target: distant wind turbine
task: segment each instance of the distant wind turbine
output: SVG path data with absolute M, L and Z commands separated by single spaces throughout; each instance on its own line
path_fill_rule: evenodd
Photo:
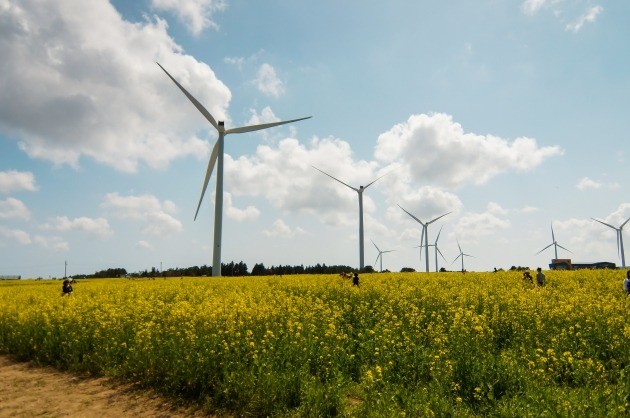
M 451 212 L 446 213 L 437 217 L 432 220 L 428 221 L 425 223 L 410 213 L 399 205 L 398 206 L 412 218 L 422 225 L 422 235 L 424 238 L 425 256 L 426 268 L 426 272 L 429 273 L 429 263 L 428 246 L 429 248 L 428 241 L 428 225 L 447 215 L 451 213 Z M 422 242 L 422 237 L 421 240 Z
M 467 254 L 463 252 L 460 245 L 458 241 L 457 242 L 460 253 L 453 261 L 451 264 L 453 264 L 457 259 L 461 257 L 461 268 L 462 272 L 465 271 L 464 262 L 464 257 L 474 257 L 474 256 Z
M 376 259 L 374 264 L 380 259 L 380 272 L 384 271 L 383 270 L 383 265 L 382 267 L 383 261 L 383 259 L 382 254 L 395 251 L 396 250 L 387 250 L 381 251 L 378 247 L 374 242 L 375 241 L 371 240 L 373 244 L 376 248 L 379 254 L 378 255 Z
M 429 244 L 430 247 L 434 247 L 435 253 L 435 271 L 439 273 L 438 258 L 438 252 L 445 262 L 446 260 L 445 258 L 439 249 L 438 245 L 438 242 L 443 226 L 442 226 L 437 236 L 434 244 Z M 425 245 L 420 245 L 419 247 L 423 248 L 424 246 Z
M 623 222 L 619 228 L 615 227 L 612 225 L 599 220 L 594 218 L 590 218 L 598 222 L 615 230 L 617 237 L 617 248 L 620 255 L 621 260 L 623 268 L 626 268 L 624 251 L 622 235 L 623 228 L 630 219 L 630 218 Z
M 571 253 L 573 253 L 571 251 L 557 243 L 554 233 L 553 228 L 553 224 L 551 224 L 552 242 L 552 243 L 545 247 L 534 255 L 540 254 L 543 251 L 552 246 L 554 246 L 554 251 L 555 259 L 559 259 L 558 258 L 557 248 L 559 247 Z
M 312 166 L 314 168 L 329 177 L 344 185 L 358 193 L 359 207 L 359 269 L 363 271 L 364 265 L 364 239 L 363 216 L 363 192 L 371 185 L 387 174 L 381 176 L 369 183 L 365 186 L 360 186 L 356 188 L 345 183 L 320 169 L 316 167 Z
M 199 102 L 187 91 L 158 63 L 160 67 L 185 95 L 218 132 L 218 138 L 213 148 L 209 161 L 199 201 L 194 219 L 196 220 L 205 192 L 215 164 L 217 164 L 217 175 L 216 186 L 215 207 L 213 261 L 212 276 L 221 276 L 221 252 L 222 230 L 223 194 L 223 173 L 224 151 L 224 137 L 228 134 L 235 134 L 255 131 L 302 120 L 310 118 L 310 116 L 302 118 L 276 122 L 233 128 L 225 130 L 223 121 L 217 122 L 204 106 Z

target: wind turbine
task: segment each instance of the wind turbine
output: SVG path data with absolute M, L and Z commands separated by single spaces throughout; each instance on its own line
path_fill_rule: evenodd
M 360 257 L 359 269 L 363 271 L 364 265 L 364 239 L 363 216 L 363 192 L 371 185 L 387 174 L 381 176 L 369 183 L 365 186 L 360 186 L 357 188 L 351 186 L 336 178 L 316 167 L 312 166 L 314 168 L 329 177 L 344 185 L 358 193 L 359 207 L 359 259 Z
M 630 219 L 626 220 L 620 227 L 614 227 L 614 226 L 594 218 L 590 218 L 598 222 L 615 230 L 617 235 L 617 241 L 618 251 L 620 255 L 623 268 L 626 268 L 624 251 L 622 235 L 623 228 Z
M 536 255 L 540 253 L 553 245 L 554 249 L 555 259 L 558 259 L 557 248 L 559 247 L 571 253 L 573 253 L 572 252 L 559 244 L 556 241 L 553 229 L 553 224 L 551 224 L 552 242 L 552 243 L 545 247 L 541 250 L 534 255 Z
M 453 261 L 451 264 L 453 264 L 457 259 L 461 257 L 461 269 L 463 273 L 465 271 L 464 264 L 464 257 L 466 256 L 470 257 L 474 257 L 474 256 L 467 254 L 463 252 L 460 245 L 458 241 L 457 242 L 460 253 Z
M 224 153 L 224 137 L 228 134 L 235 134 L 255 131 L 302 120 L 310 118 L 308 117 L 276 122 L 225 129 L 223 121 L 217 122 L 204 106 L 199 102 L 158 63 L 157 64 L 186 96 L 193 104 L 197 109 L 210 123 L 218 131 L 218 138 L 213 148 L 209 161 L 199 201 L 194 219 L 196 220 L 210 177 L 216 162 L 217 166 L 216 195 L 215 200 L 214 241 L 212 276 L 221 276 L 221 252 L 222 230 L 223 194 L 223 175 Z
M 383 259 L 382 254 L 395 251 L 396 250 L 389 250 L 381 251 L 376 245 L 373 240 L 371 240 L 373 244 L 376 248 L 379 254 L 378 255 L 376 259 L 374 264 L 380 259 L 380 272 L 384 271 L 383 270 L 382 263 Z
M 424 223 L 419 219 L 407 211 L 399 205 L 398 205 L 402 210 L 415 220 L 422 225 L 423 229 L 423 233 L 422 234 L 424 238 L 425 243 L 424 244 L 425 250 L 426 272 L 429 273 L 429 263 L 428 246 L 429 248 L 428 241 L 428 225 L 447 215 L 451 213 L 451 212 L 446 213 Z
M 445 258 L 439 249 L 438 245 L 437 244 L 441 233 L 442 227 L 441 227 L 434 244 L 429 244 L 429 247 L 434 247 L 435 253 L 435 271 L 439 273 L 438 258 L 438 252 L 441 257 L 442 257 L 445 262 L 446 260 Z M 424 248 L 424 245 L 420 245 L 413 248 Z M 422 251 L 420 251 L 421 255 Z

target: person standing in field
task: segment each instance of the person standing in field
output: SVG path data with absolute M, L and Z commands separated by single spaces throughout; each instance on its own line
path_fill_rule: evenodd
M 354 273 L 353 280 L 352 278 L 353 284 L 353 286 L 357 286 L 358 288 L 359 284 L 359 278 L 358 273 Z
M 630 296 L 630 270 L 628 270 L 626 276 L 626 277 L 623 282 L 623 288 L 626 294 L 626 295 Z
M 542 270 L 539 266 L 537 269 L 536 280 L 538 285 L 540 286 L 544 286 L 546 281 L 546 277 L 545 276 L 542 272 Z
M 73 291 L 72 284 L 71 286 L 71 281 L 68 279 L 64 279 L 62 286 L 62 296 L 66 295 L 70 295 Z

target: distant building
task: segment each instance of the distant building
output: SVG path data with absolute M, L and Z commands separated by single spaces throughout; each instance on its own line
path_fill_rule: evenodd
M 549 268 L 553 270 L 564 270 L 587 269 L 616 269 L 616 264 L 611 262 L 607 262 L 577 263 L 572 263 L 571 259 L 552 259 Z

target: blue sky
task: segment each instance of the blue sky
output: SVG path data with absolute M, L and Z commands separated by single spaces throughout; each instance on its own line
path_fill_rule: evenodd
M 90 273 L 113 266 L 132 271 L 211 264 L 214 174 L 198 218 L 192 222 L 208 159 L 217 134 L 154 62 L 158 61 L 227 127 L 309 116 L 309 120 L 261 132 L 226 136 L 223 260 L 270 265 L 327 263 L 358 266 L 358 206 L 356 193 L 311 168 L 315 166 L 356 187 L 389 173 L 365 191 L 365 264 L 372 264 L 378 254 L 371 240 L 385 251 L 383 267 L 394 271 L 406 266 L 424 270 L 419 258 L 420 225 L 398 208 L 398 204 L 424 221 L 452 212 L 429 227 L 429 242 L 440 233 L 440 267 L 459 269 L 457 242 L 472 257 L 464 259 L 468 270 L 548 265 L 554 251 L 535 253 L 551 243 L 551 222 L 558 243 L 573 252 L 559 251 L 559 256 L 579 261 L 620 261 L 614 231 L 591 220 L 591 216 L 617 226 L 630 218 L 627 145 L 630 134 L 627 125 L 630 52 L 629 1 L 552 0 L 415 2 L 148 0 L 144 1 L 66 0 L 0 0 L 0 201 L 0 274 L 62 277 L 66 260 L 69 274 Z

